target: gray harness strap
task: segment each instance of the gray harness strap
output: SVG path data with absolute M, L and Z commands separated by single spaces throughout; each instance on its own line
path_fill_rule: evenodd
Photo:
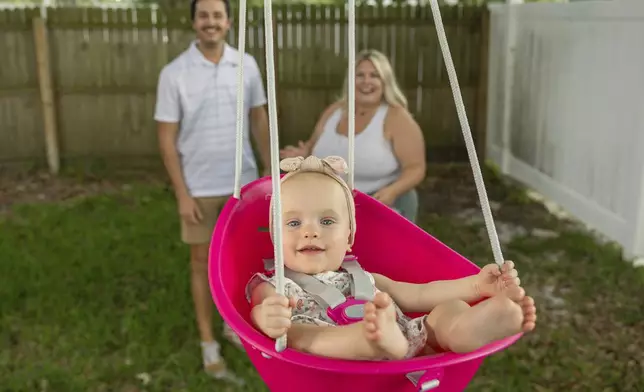
M 299 285 L 302 289 L 315 298 L 316 302 L 325 308 L 335 308 L 346 301 L 346 297 L 334 286 L 325 284 L 312 276 L 306 274 L 293 271 L 284 267 L 284 275 Z M 352 280 L 351 289 L 351 295 L 356 299 L 368 301 L 372 300 L 374 296 L 374 288 L 368 276 L 356 260 L 348 260 L 341 265 L 351 276 Z M 266 259 L 264 262 L 266 270 L 274 270 L 274 259 Z
M 293 271 L 285 268 L 284 273 L 285 277 L 289 278 L 299 285 L 302 289 L 315 298 L 316 302 L 325 308 L 332 308 L 332 309 L 345 302 L 346 298 L 335 286 L 324 284 L 319 280 L 309 275 Z
M 360 300 L 371 301 L 374 296 L 374 289 L 370 279 L 355 259 L 350 261 L 345 261 L 342 266 L 350 274 L 352 278 L 351 293 L 355 298 Z

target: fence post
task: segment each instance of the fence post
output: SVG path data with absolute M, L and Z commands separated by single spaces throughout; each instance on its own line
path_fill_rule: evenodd
M 55 108 L 51 80 L 51 72 L 49 58 L 49 48 L 45 23 L 42 17 L 34 17 L 32 20 L 36 54 L 39 85 L 43 114 L 43 120 L 47 158 L 49 169 L 52 174 L 57 174 L 60 166 L 60 162 L 57 135 Z
M 626 257 L 634 257 L 634 264 L 637 266 L 644 266 L 644 159 L 641 159 L 643 165 L 640 169 L 640 176 L 639 196 L 635 213 L 633 229 L 633 240 L 631 250 L 627 251 Z
M 504 68 L 504 79 L 503 86 L 504 88 L 502 122 L 501 130 L 502 134 L 501 170 L 506 176 L 509 172 L 509 162 L 511 153 L 510 134 L 510 125 L 512 110 L 512 88 L 514 80 L 515 57 L 516 41 L 516 22 L 515 9 L 517 6 L 511 4 L 510 0 L 507 0 L 505 7 L 505 33 Z

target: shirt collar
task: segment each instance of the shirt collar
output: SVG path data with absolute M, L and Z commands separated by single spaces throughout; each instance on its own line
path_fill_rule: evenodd
M 203 64 L 214 65 L 214 63 L 206 59 L 202 52 L 198 49 L 197 44 L 198 40 L 194 40 L 189 47 L 188 54 L 192 62 L 198 64 Z M 239 56 L 236 50 L 235 50 L 226 43 L 225 42 L 221 60 L 220 58 L 219 64 L 227 64 L 236 66 L 239 62 Z

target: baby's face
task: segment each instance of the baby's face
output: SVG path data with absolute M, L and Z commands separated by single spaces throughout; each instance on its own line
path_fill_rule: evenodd
M 282 184 L 283 238 L 284 261 L 287 268 L 299 272 L 310 274 L 336 270 L 341 266 L 344 257 L 349 247 L 350 225 L 348 208 L 343 189 L 336 181 L 325 175 L 317 173 L 303 173 L 295 176 Z

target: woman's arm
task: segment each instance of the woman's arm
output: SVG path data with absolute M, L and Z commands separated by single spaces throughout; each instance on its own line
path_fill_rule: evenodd
M 298 146 L 285 146 L 280 152 L 281 158 L 300 156 L 306 157 L 310 155 L 315 145 L 319 139 L 324 129 L 324 127 L 330 116 L 343 104 L 340 100 L 328 106 L 322 114 L 315 125 L 314 130 L 310 138 L 305 142 L 300 141 Z
M 425 143 L 423 134 L 419 126 L 408 111 L 401 107 L 391 107 L 387 115 L 384 126 L 385 130 L 385 136 L 391 140 L 395 156 L 401 165 L 401 174 L 398 179 L 386 188 L 397 197 L 405 193 L 414 188 L 424 180 L 426 173 L 426 168 Z
M 328 106 L 322 114 L 318 120 L 315 126 L 314 131 L 309 140 L 305 143 L 307 147 L 310 154 L 321 135 L 324 129 L 324 127 L 329 118 L 343 103 L 339 101 Z
M 395 281 L 383 275 L 372 273 L 377 288 L 381 291 L 388 293 L 400 308 L 405 312 L 429 312 L 441 303 L 452 300 L 460 300 L 469 303 L 482 299 L 476 288 L 476 275 L 465 277 L 460 279 L 441 281 L 435 281 L 423 284 L 417 284 Z

